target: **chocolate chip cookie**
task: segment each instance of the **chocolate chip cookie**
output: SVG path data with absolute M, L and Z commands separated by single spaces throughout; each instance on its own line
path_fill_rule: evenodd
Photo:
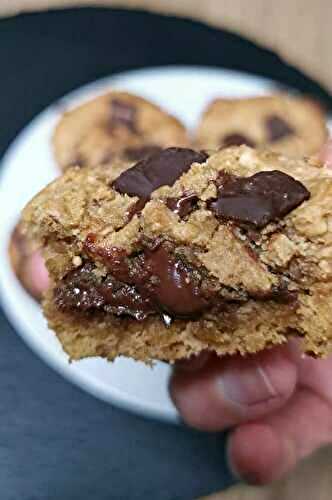
M 243 144 L 253 147 L 267 147 L 272 150 L 294 156 L 304 156 L 317 153 L 323 145 L 327 138 L 326 118 L 321 108 L 314 102 L 304 98 L 287 96 L 282 94 L 244 99 L 217 99 L 210 104 L 204 113 L 198 126 L 196 140 L 198 147 L 205 148 L 219 148 Z
M 62 169 L 75 165 L 92 167 L 98 165 L 112 163 L 116 158 L 133 163 L 144 157 L 154 153 L 167 146 L 185 146 L 187 142 L 186 130 L 180 122 L 157 106 L 140 97 L 120 91 L 113 91 L 94 99 L 64 114 L 56 128 L 53 138 L 54 152 L 58 163 Z
M 140 161 L 131 168 L 118 175 L 112 168 L 104 167 L 70 169 L 36 196 L 25 209 L 23 215 L 24 229 L 44 247 L 44 254 L 52 282 L 44 304 L 45 315 L 69 356 L 74 359 L 98 355 L 111 359 L 122 355 L 149 362 L 154 359 L 174 361 L 208 349 L 222 355 L 255 353 L 269 346 L 283 343 L 293 336 L 302 337 L 303 350 L 315 356 L 323 356 L 332 351 L 332 225 L 332 178 L 326 169 L 316 162 L 292 159 L 273 153 L 242 146 L 227 148 L 209 156 L 204 152 L 180 148 L 169 148 Z

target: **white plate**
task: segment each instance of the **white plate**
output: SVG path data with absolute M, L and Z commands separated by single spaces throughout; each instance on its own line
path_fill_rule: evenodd
M 49 331 L 38 306 L 21 287 L 11 269 L 7 251 L 10 234 L 19 216 L 20 210 L 30 198 L 58 174 L 52 154 L 51 143 L 52 131 L 64 108 L 68 108 L 105 91 L 110 87 L 124 89 L 152 100 L 180 118 L 189 127 L 193 127 L 206 104 L 216 96 L 240 97 L 267 93 L 276 87 L 272 81 L 233 71 L 200 67 L 164 67 L 153 69 L 133 71 L 97 81 L 70 94 L 48 108 L 31 122 L 19 135 L 10 147 L 3 160 L 0 182 L 0 212 L 1 216 L 0 233 L 0 288 L 2 304 L 5 312 L 17 331 L 30 347 L 47 363 L 69 380 L 98 398 L 143 415 L 174 422 L 178 420 L 177 413 L 169 398 L 167 389 L 170 370 L 166 364 L 158 363 L 152 368 L 128 359 L 118 359 L 112 364 L 96 357 L 70 364 L 53 332 Z

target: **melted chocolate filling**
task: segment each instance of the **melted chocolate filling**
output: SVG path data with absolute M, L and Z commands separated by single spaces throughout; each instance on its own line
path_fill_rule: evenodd
M 116 279 L 112 276 L 108 276 L 101 282 L 99 282 L 93 272 L 94 267 L 92 263 L 86 263 L 81 268 L 71 271 L 63 280 L 60 286 L 55 289 L 54 294 L 55 303 L 60 310 L 65 310 L 74 309 L 84 311 L 104 310 L 112 313 L 116 315 L 128 315 L 138 320 L 142 320 L 154 312 L 153 304 L 148 297 L 144 297 L 137 291 L 135 287 L 122 282 Z
M 202 287 L 203 277 L 200 271 L 187 263 L 176 255 L 170 245 L 160 244 L 153 249 L 145 248 L 143 252 L 136 256 L 128 258 L 125 252 L 116 248 L 106 250 L 95 246 L 92 237 L 87 240 L 86 251 L 99 256 L 110 269 L 111 274 L 99 283 L 93 272 L 93 264 L 87 263 L 80 268 L 70 272 L 63 280 L 60 286 L 55 289 L 54 295 L 56 304 L 61 310 L 75 309 L 84 311 L 95 310 L 103 310 L 118 315 L 128 315 L 138 320 L 144 320 L 149 314 L 157 313 L 162 315 L 166 313 L 173 318 L 195 318 L 222 298 L 217 298 L 215 286 L 210 286 L 207 279 Z
M 114 247 L 106 249 L 95 244 L 93 234 L 86 241 L 85 250 L 92 258 L 100 258 L 109 270 L 109 274 L 103 279 L 97 278 L 94 272 L 95 266 L 92 262 L 88 261 L 79 268 L 68 273 L 54 292 L 55 303 L 60 310 L 76 310 L 86 312 L 99 310 L 119 316 L 128 316 L 140 321 L 153 314 L 158 314 L 169 324 L 172 319 L 196 319 L 207 310 L 214 308 L 222 311 L 249 299 L 241 293 L 235 294 L 229 290 L 228 296 L 222 295 L 215 281 L 207 276 L 205 271 L 187 263 L 185 259 L 177 254 L 173 245 L 166 242 L 156 242 L 149 246 L 145 246 L 139 254 L 128 257 L 125 251 Z M 296 292 L 290 292 L 285 282 L 274 288 L 267 294 L 256 294 L 255 298 L 261 300 L 271 300 L 296 305 Z

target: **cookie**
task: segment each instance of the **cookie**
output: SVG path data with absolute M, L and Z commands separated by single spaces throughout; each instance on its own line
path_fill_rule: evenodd
M 117 176 L 112 168 L 72 168 L 36 196 L 25 209 L 23 215 L 25 231 L 42 244 L 52 283 L 43 306 L 49 325 L 57 334 L 65 350 L 73 360 L 93 356 L 102 356 L 111 360 L 120 354 L 147 362 L 156 359 L 172 362 L 208 350 L 224 355 L 255 353 L 269 346 L 281 344 L 294 335 L 301 337 L 303 350 L 315 356 L 326 356 L 332 349 L 332 233 L 330 221 L 332 214 L 332 178 L 326 168 L 313 161 L 290 159 L 278 154 L 243 146 L 227 148 L 211 155 L 182 148 L 167 149 L 144 160 Z
M 31 240 L 24 235 L 23 235 L 19 224 L 17 224 L 11 236 L 8 250 L 12 268 L 17 278 L 23 287 L 37 302 L 41 301 L 42 295 L 48 281 L 47 271 L 43 263 L 42 257 Z M 31 279 L 33 275 L 35 279 Z
M 196 142 L 199 147 L 216 149 L 229 146 L 245 144 L 251 147 L 267 147 L 271 150 L 293 156 L 305 156 L 317 153 L 327 139 L 326 117 L 320 107 L 309 99 L 279 94 L 269 96 L 241 99 L 217 99 L 211 103 L 203 114 L 197 130 Z
M 132 163 L 167 146 L 185 146 L 188 142 L 185 128 L 176 118 L 168 114 L 157 106 L 140 97 L 120 91 L 113 91 L 94 99 L 64 114 L 57 126 L 53 138 L 53 143 L 55 156 L 58 163 L 63 170 L 70 166 L 93 166 L 112 163 L 115 158 L 121 158 Z

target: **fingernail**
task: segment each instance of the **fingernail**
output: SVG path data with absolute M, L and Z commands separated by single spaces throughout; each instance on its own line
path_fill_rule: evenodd
M 223 396 L 228 400 L 234 404 L 242 406 L 250 406 L 265 402 L 279 395 L 278 394 L 273 385 L 265 369 L 260 364 L 254 363 L 244 370 L 233 369 L 225 370 L 220 380 L 221 388 L 223 392 Z

